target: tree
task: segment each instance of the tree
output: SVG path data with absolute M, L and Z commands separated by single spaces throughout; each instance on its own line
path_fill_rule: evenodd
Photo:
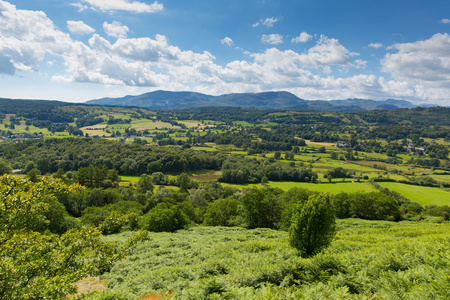
M 142 193 L 147 193 L 145 192 L 149 191 L 152 193 L 153 193 L 154 185 L 153 187 L 152 175 L 142 174 L 137 185 L 138 191 Z
M 188 192 L 189 187 L 190 183 L 190 179 L 188 175 L 186 173 L 182 173 L 179 177 L 179 181 L 180 191 L 183 192 Z
M 159 203 L 156 207 L 147 213 L 143 218 L 144 225 L 143 225 L 145 229 L 155 232 L 173 232 L 177 230 L 185 228 L 189 223 L 189 219 L 181 209 L 180 205 L 172 205 L 165 203 Z
M 275 151 L 274 154 L 274 159 L 280 159 L 281 157 L 281 151 Z
M 310 196 L 305 204 L 301 208 L 293 218 L 290 230 L 289 243 L 295 248 L 299 250 L 302 256 L 307 257 L 317 254 L 330 244 L 336 232 L 335 217 L 332 207 L 330 203 L 330 198 L 328 194 L 320 194 Z
M 279 196 L 282 192 L 281 190 L 269 188 L 263 189 L 254 189 L 244 195 L 242 199 L 242 202 L 244 213 L 248 228 L 276 228 L 280 218 L 281 208 L 279 201 Z
M 329 175 L 326 177 L 329 183 L 331 183 L 332 182 L 333 176 L 331 175 Z
M 39 180 L 40 171 L 37 169 L 35 168 L 31 170 L 27 173 L 27 176 L 31 182 L 38 182 Z
M 12 168 L 9 163 L 8 163 L 2 159 L 0 159 L 0 175 L 1 175 L 11 172 Z
M 10 176 L 2 176 L 0 180 L 0 299 L 62 299 L 67 295 L 76 292 L 77 288 L 73 283 L 89 275 L 97 275 L 110 269 L 114 262 L 121 259 L 129 253 L 128 249 L 139 240 L 147 238 L 147 232 L 142 232 L 136 235 L 120 248 L 116 245 L 103 242 L 100 230 L 90 227 L 79 230 L 72 229 L 61 235 L 51 234 L 42 234 L 37 231 L 49 222 L 45 216 L 49 209 L 49 203 L 56 200 L 55 193 L 69 193 L 82 189 L 79 185 L 67 186 L 60 181 L 43 178 L 40 182 L 34 183 L 25 179 L 20 179 Z
M 224 199 L 220 199 L 212 203 L 208 208 L 205 214 L 204 219 L 204 224 L 210 226 L 231 226 L 234 217 L 235 219 L 238 215 L 238 208 L 240 204 L 239 201 L 233 198 L 226 198 Z
M 267 177 L 265 176 L 263 176 L 261 180 L 261 184 L 264 186 L 268 186 L 267 185 L 269 182 Z

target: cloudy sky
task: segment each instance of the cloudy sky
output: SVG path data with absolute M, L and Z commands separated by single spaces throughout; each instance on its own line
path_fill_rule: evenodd
M 450 105 L 450 1 L 445 0 L 226 0 L 66 0 L 0 0 L 0 98 L 50 99 L 77 102 L 104 97 L 116 97 L 158 90 L 193 91 L 216 95 L 236 92 L 289 91 L 304 99 L 333 99 L 362 98 L 379 100 L 389 98 L 410 100 L 415 103 L 430 103 Z

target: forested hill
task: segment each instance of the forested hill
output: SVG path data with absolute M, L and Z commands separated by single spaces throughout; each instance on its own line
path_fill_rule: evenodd
M 237 107 L 267 109 L 294 109 L 349 112 L 354 111 L 360 111 L 380 109 L 412 108 L 416 106 L 407 101 L 390 99 L 383 101 L 378 101 L 362 99 L 332 100 L 334 101 L 316 100 L 312 101 L 301 99 L 289 92 L 240 93 L 236 94 L 227 94 L 216 96 L 190 92 L 156 91 L 135 96 L 127 96 L 120 98 L 106 98 L 87 101 L 86 104 L 129 106 L 134 106 L 158 110 L 165 109 L 176 109 L 206 107 Z

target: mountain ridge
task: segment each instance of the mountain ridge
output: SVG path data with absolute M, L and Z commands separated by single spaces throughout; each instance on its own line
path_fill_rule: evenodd
M 129 106 L 134 106 L 157 110 L 164 110 L 203 107 L 237 107 L 267 109 L 297 109 L 347 112 L 380 109 L 388 109 L 413 108 L 417 106 L 405 100 L 388 99 L 383 101 L 356 98 L 341 100 L 308 100 L 302 99 L 289 92 L 283 91 L 276 91 L 256 93 L 236 93 L 214 96 L 200 93 L 184 91 L 175 92 L 169 91 L 158 90 L 156 91 L 142 94 L 134 96 L 128 95 L 124 97 L 114 98 L 104 98 L 91 100 L 84 102 L 87 104 L 106 105 Z

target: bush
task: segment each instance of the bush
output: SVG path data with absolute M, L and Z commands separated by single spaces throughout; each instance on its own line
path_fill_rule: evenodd
M 189 221 L 188 217 L 182 212 L 181 208 L 177 205 L 167 206 L 169 205 L 165 203 L 159 204 L 145 215 L 143 220 L 144 224 L 144 228 L 150 231 L 159 232 L 173 232 L 177 230 L 185 228 L 188 225 Z
M 238 200 L 231 198 L 227 198 L 223 199 L 220 199 L 211 204 L 208 208 L 205 214 L 204 219 L 204 224 L 210 226 L 228 226 L 232 225 L 232 221 L 238 214 L 238 207 L 240 204 Z
M 311 195 L 308 200 L 293 218 L 290 230 L 289 243 L 295 248 L 299 250 L 302 256 L 307 257 L 317 254 L 330 244 L 336 232 L 335 215 L 330 203 L 330 198 L 328 194 Z

